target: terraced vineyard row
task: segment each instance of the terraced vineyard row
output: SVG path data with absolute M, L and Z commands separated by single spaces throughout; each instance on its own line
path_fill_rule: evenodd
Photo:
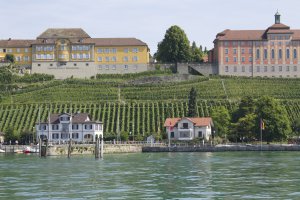
M 136 135 L 137 134 L 148 135 L 155 132 L 160 132 L 164 130 L 163 126 L 166 117 L 184 117 L 187 111 L 187 102 L 155 102 L 125 103 L 116 103 L 112 102 L 102 103 L 62 103 L 40 104 L 8 104 L 0 106 L 0 130 L 4 130 L 11 126 L 18 132 L 28 130 L 32 131 L 34 129 L 34 125 L 40 120 L 45 122 L 49 113 L 76 112 L 88 112 L 93 120 L 102 121 L 104 124 L 104 133 L 116 133 L 118 129 L 121 131 L 131 132 Z M 199 116 L 209 116 L 212 108 L 223 105 L 230 109 L 237 105 L 228 101 L 198 101 L 198 112 Z
M 105 82 L 89 80 L 83 80 L 64 82 L 61 84 L 50 84 L 35 90 L 28 90 L 28 92 L 19 92 L 12 95 L 13 96 L 7 95 L 2 97 L 3 103 L 12 103 L 53 102 L 97 102 L 101 101 L 105 102 L 110 101 L 110 102 L 118 100 L 118 93 L 120 90 L 120 96 L 123 101 L 150 101 L 155 100 L 168 101 L 181 100 L 186 101 L 187 96 L 192 86 L 197 90 L 198 98 L 200 100 L 220 100 L 229 99 L 234 101 L 240 99 L 244 96 L 251 96 L 255 98 L 265 95 L 271 96 L 277 99 L 300 99 L 300 79 L 288 79 L 232 78 L 211 77 L 210 79 L 201 77 L 196 79 L 187 81 L 159 84 L 154 84 L 136 85 L 121 83 L 118 84 L 114 83 Z

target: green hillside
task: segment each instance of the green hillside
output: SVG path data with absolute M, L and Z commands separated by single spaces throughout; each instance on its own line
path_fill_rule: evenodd
M 52 113 L 71 112 L 89 112 L 93 120 L 99 120 L 104 122 L 104 126 L 105 133 L 115 133 L 118 128 L 118 120 L 120 131 L 132 132 L 136 135 L 138 134 L 147 135 L 154 133 L 164 131 L 163 124 L 166 117 L 185 116 L 187 109 L 187 97 L 191 87 L 195 87 L 198 95 L 198 112 L 199 116 L 209 116 L 212 109 L 221 105 L 225 106 L 231 111 L 236 108 L 239 100 L 245 96 L 259 97 L 263 95 L 271 96 L 281 101 L 288 111 L 290 119 L 293 120 L 300 117 L 300 79 L 279 79 L 257 78 L 211 77 L 199 77 L 195 76 L 185 77 L 181 77 L 168 72 L 153 72 L 149 73 L 122 76 L 118 75 L 103 75 L 91 80 L 78 80 L 74 79 L 41 81 L 32 83 L 18 83 L 2 84 L 0 110 L 0 130 L 5 130 L 9 127 L 13 127 L 18 133 L 27 130 L 32 131 L 35 123 L 40 117 L 42 121 L 46 120 L 48 112 Z

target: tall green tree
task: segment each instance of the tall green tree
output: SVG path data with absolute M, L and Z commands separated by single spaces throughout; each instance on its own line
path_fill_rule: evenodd
M 195 42 L 193 42 L 191 48 L 191 60 L 192 62 L 196 62 L 200 63 L 198 62 L 203 62 L 203 56 L 200 50 L 197 46 Z
M 231 118 L 230 114 L 227 108 L 223 106 L 219 106 L 221 107 L 214 108 L 211 113 L 211 116 L 213 120 L 215 131 L 216 129 L 216 135 L 218 135 L 220 137 L 224 137 L 224 136 L 229 134 L 229 129 Z
M 169 28 L 166 32 L 164 38 L 158 45 L 158 50 L 156 54 L 156 58 L 158 61 L 165 62 L 175 63 L 180 62 L 187 62 L 191 60 L 190 45 L 190 43 L 184 31 L 178 26 L 174 25 Z
M 258 118 L 258 123 L 260 118 L 261 119 L 262 119 L 265 125 L 265 129 L 263 132 L 263 140 L 269 141 L 280 141 L 286 139 L 292 132 L 291 126 L 286 109 L 276 100 L 271 97 L 266 96 L 259 98 L 257 101 L 257 110 L 256 110 Z
M 194 87 L 192 87 L 189 93 L 188 100 L 188 111 L 187 116 L 190 117 L 196 117 L 197 115 L 197 92 Z

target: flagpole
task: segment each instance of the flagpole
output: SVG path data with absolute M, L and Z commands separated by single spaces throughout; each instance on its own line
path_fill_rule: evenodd
M 263 126 L 262 128 L 263 124 L 262 119 L 260 119 L 260 137 L 261 145 L 260 143 L 261 149 L 262 151 L 262 130 Z

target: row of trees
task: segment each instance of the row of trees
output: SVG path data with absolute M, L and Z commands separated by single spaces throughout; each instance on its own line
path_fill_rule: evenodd
M 169 28 L 166 32 L 164 38 L 158 45 L 158 49 L 155 55 L 154 56 L 155 59 L 162 62 L 174 63 L 181 62 L 203 62 L 203 57 L 208 54 L 206 47 L 205 48 L 203 52 L 202 47 L 203 46 L 197 47 L 197 46 L 195 42 L 192 43 L 192 46 L 190 46 L 190 42 L 184 31 L 178 26 L 174 25 Z
M 264 126 L 263 135 L 263 140 L 268 142 L 275 141 L 280 141 L 285 140 L 297 133 L 292 130 L 291 122 L 289 120 L 288 115 L 285 108 L 278 101 L 271 97 L 265 96 L 257 99 L 253 99 L 252 97 L 244 97 L 241 101 L 238 107 L 234 112 L 230 113 L 226 108 L 222 106 L 217 108 L 212 111 L 211 115 L 213 119 L 216 132 L 218 137 L 226 138 L 231 141 L 235 142 L 252 141 L 256 141 L 260 139 L 260 130 L 261 126 Z

